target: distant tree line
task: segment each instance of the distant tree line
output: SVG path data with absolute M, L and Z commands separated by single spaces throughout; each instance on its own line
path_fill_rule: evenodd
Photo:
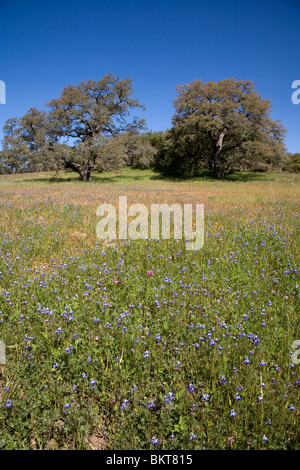
M 197 79 L 188 84 L 177 87 L 178 96 L 174 101 L 175 110 L 171 128 L 160 132 L 147 132 L 145 120 L 131 115 L 133 109 L 144 109 L 137 99 L 133 99 L 132 79 L 107 74 L 99 81 L 89 81 L 65 87 L 60 96 L 46 104 L 48 111 L 41 111 L 33 106 L 23 117 L 7 119 L 3 129 L 4 137 L 0 154 L 0 173 L 9 173 L 69 170 L 77 172 L 82 180 L 89 181 L 92 173 L 122 169 L 126 166 L 150 167 L 167 174 L 191 176 L 207 167 L 218 180 L 233 171 L 265 171 L 269 169 L 300 171 L 300 154 L 291 155 L 285 151 L 284 140 L 286 131 L 279 121 L 273 121 L 270 116 L 271 102 L 262 98 L 255 89 L 253 82 L 229 79 L 205 83 Z

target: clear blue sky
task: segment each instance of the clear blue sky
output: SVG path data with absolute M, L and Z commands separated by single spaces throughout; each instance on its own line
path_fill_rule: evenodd
M 217 81 L 224 78 L 249 79 L 255 83 L 255 89 L 273 105 L 272 119 L 280 119 L 288 130 L 286 144 L 288 152 L 300 152 L 300 106 L 292 103 L 292 82 L 300 79 L 300 0 L 134 0 L 130 1 L 112 0 L 65 0 L 44 2 L 15 0 L 6 1 L 0 0 L 0 35 L 1 43 L 0 66 L 0 79 L 6 83 L 6 104 L 0 104 L 0 140 L 5 121 L 12 117 L 21 117 L 31 107 L 45 109 L 45 103 L 58 96 L 65 85 L 78 83 L 83 80 L 99 80 L 107 73 L 119 74 L 122 78 L 132 77 L 136 97 L 147 107 L 143 115 L 150 130 L 157 131 L 169 128 L 174 110 L 172 102 L 177 95 L 175 87 L 199 78 L 205 81 Z

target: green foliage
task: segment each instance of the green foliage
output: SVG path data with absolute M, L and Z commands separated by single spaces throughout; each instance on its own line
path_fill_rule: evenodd
M 82 82 L 77 86 L 68 86 L 63 90 L 59 99 L 54 99 L 48 103 L 50 110 L 49 118 L 53 129 L 60 138 L 75 139 L 78 143 L 77 154 L 81 157 L 65 159 L 65 166 L 79 173 L 83 180 L 88 181 L 92 171 L 97 167 L 101 169 L 102 143 L 123 133 L 137 133 L 144 128 L 145 123 L 143 119 L 134 118 L 128 123 L 128 117 L 132 108 L 143 108 L 136 99 L 132 98 L 133 91 L 132 80 L 128 78 L 122 80 L 112 74 L 107 74 L 99 81 L 92 81 Z M 108 161 L 112 162 L 111 167 L 117 168 L 112 159 L 106 159 L 105 164 L 106 171 Z M 109 151 L 113 150 L 110 144 Z M 79 164 L 78 158 L 82 160 Z
M 57 142 L 57 138 L 50 126 L 46 111 L 40 111 L 36 108 L 32 108 L 21 118 L 12 118 L 6 121 L 3 130 L 4 135 L 3 144 L 3 149 L 1 157 L 1 163 L 6 172 L 24 172 L 52 170 L 56 168 L 56 159 L 53 151 Z
M 133 91 L 131 78 L 123 80 L 112 74 L 107 74 L 102 80 L 82 82 L 77 86 L 66 86 L 59 99 L 54 99 L 48 103 L 50 112 L 40 111 L 35 108 L 30 109 L 22 118 L 13 118 L 8 120 L 4 127 L 3 151 L 1 155 L 1 168 L 7 172 L 26 172 L 52 170 L 58 170 L 62 168 L 68 168 L 78 173 L 82 180 L 88 181 L 92 171 L 110 170 L 120 168 L 132 160 L 142 166 L 148 166 L 154 154 L 153 149 L 139 136 L 139 132 L 145 127 L 145 120 L 134 117 L 129 121 L 130 112 L 134 108 L 143 108 L 136 99 L 132 98 Z M 118 137 L 124 133 L 123 140 Z M 70 138 L 74 145 L 70 145 Z
M 288 163 L 288 167 L 292 172 L 299 173 L 300 171 L 300 153 L 295 153 L 295 154 L 291 156 L 291 158 Z
M 276 165 L 284 154 L 283 139 L 285 130 L 277 121 L 273 121 L 269 118 L 271 106 L 269 100 L 264 100 L 253 88 L 253 82 L 232 79 L 234 78 L 204 83 L 200 80 L 194 80 L 190 84 L 177 87 L 178 96 L 174 101 L 176 111 L 173 118 L 172 140 L 173 144 L 173 164 L 179 167 L 185 167 L 190 174 L 204 166 L 213 169 L 216 178 L 223 178 L 232 170 L 241 166 L 248 169 L 264 168 L 264 165 Z
M 32 108 L 21 118 L 11 118 L 5 124 L 3 146 L 0 156 L 0 173 L 15 173 L 22 172 L 71 170 L 79 174 L 82 180 L 89 181 L 92 172 L 115 171 L 128 166 L 143 168 L 154 168 L 167 174 L 188 177 L 206 169 L 214 173 L 215 178 L 222 179 L 233 171 L 258 171 L 290 169 L 298 172 L 298 160 L 287 164 L 283 142 L 286 131 L 278 121 L 271 121 L 269 100 L 264 100 L 254 89 L 253 82 L 230 79 L 204 83 L 200 80 L 194 80 L 189 84 L 177 87 L 178 97 L 174 100 L 175 112 L 172 121 L 173 127 L 163 132 L 145 132 L 145 120 L 129 116 L 134 108 L 145 108 L 133 96 L 132 80 L 108 74 L 98 81 L 89 80 L 66 86 L 59 97 L 47 103 L 49 112 Z

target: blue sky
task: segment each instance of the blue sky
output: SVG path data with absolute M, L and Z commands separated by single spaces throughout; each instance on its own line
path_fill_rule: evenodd
M 287 129 L 286 146 L 289 152 L 300 152 L 300 106 L 292 103 L 292 82 L 300 79 L 300 0 L 141 0 L 125 1 L 67 0 L 43 2 L 14 0 L 6 1 L 0 0 L 0 35 L 1 43 L 0 66 L 0 79 L 6 83 L 6 104 L 0 104 L 0 140 L 5 121 L 12 117 L 21 117 L 32 106 L 45 110 L 45 103 L 58 96 L 65 85 L 78 83 L 83 80 L 99 80 L 107 73 L 117 74 L 123 78 L 132 77 L 135 95 L 146 108 L 142 115 L 146 120 L 149 129 L 155 131 L 170 128 L 174 110 L 172 101 L 177 95 L 175 87 L 199 78 L 205 81 L 217 81 L 224 78 L 249 79 L 255 83 L 255 88 L 264 98 L 272 100 L 272 119 L 280 119 Z

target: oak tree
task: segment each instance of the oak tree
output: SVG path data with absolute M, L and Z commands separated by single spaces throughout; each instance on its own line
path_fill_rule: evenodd
M 237 166 L 239 159 L 245 158 L 245 151 L 250 159 L 264 158 L 264 152 L 267 152 L 269 160 L 280 158 L 284 153 L 284 135 L 286 131 L 278 121 L 273 121 L 270 116 L 271 108 L 270 100 L 263 99 L 259 93 L 254 89 L 254 85 L 250 80 L 243 81 L 232 78 L 217 81 L 217 83 L 212 81 L 205 83 L 199 79 L 185 85 L 177 87 L 178 97 L 174 100 L 175 112 L 172 120 L 173 128 L 173 140 L 176 141 L 175 153 L 180 154 L 185 163 L 193 171 L 199 166 L 206 164 L 213 170 L 216 178 L 224 178 L 227 173 Z M 251 147 L 259 148 L 259 152 L 250 152 Z
M 83 81 L 76 85 L 66 86 L 58 99 L 54 99 L 48 103 L 50 110 L 49 117 L 52 128 L 60 139 L 72 140 L 79 150 L 63 157 L 65 167 L 78 172 L 82 180 L 88 181 L 93 170 L 100 167 L 99 162 L 103 156 L 102 143 L 123 133 L 137 132 L 145 127 L 145 121 L 137 117 L 131 117 L 130 113 L 133 108 L 144 108 L 137 99 L 132 98 L 134 92 L 131 78 L 122 79 L 112 74 L 107 74 L 99 81 Z M 111 167 L 116 166 L 111 161 Z

